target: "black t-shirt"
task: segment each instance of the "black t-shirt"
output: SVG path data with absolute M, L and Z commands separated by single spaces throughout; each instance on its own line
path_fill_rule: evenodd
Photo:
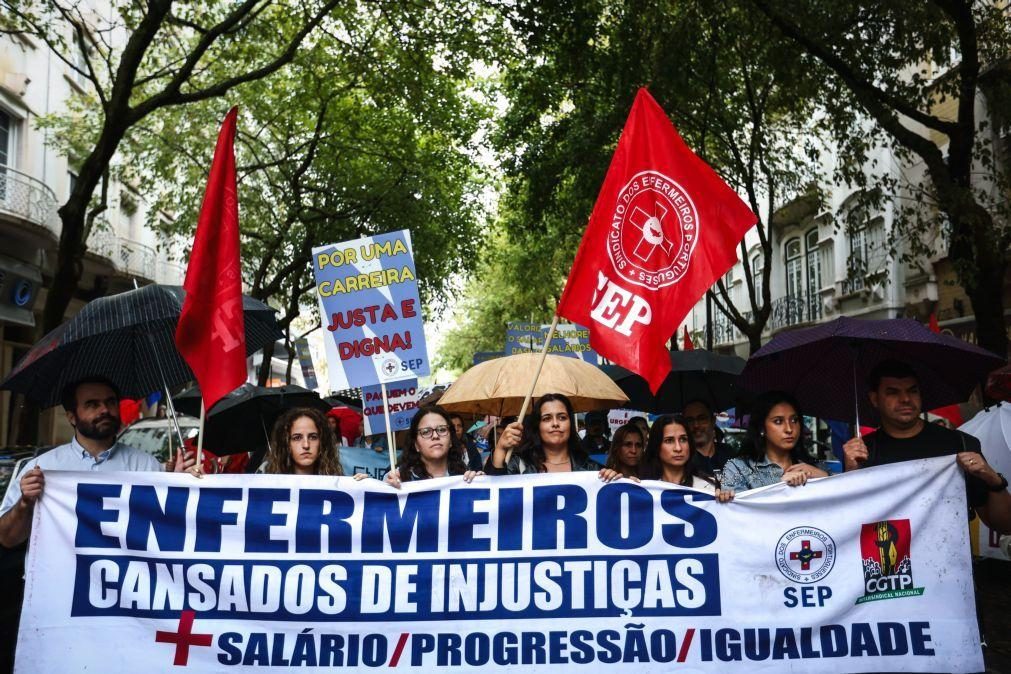
M 868 467 L 888 464 L 904 461 L 949 456 L 965 451 L 981 453 L 981 444 L 977 438 L 962 432 L 948 429 L 932 423 L 925 423 L 920 433 L 910 438 L 893 438 L 880 429 L 863 437 L 868 450 L 868 459 L 864 465 Z M 966 484 L 968 505 L 973 508 L 985 505 L 989 495 L 988 485 L 979 478 L 966 474 Z
M 711 456 L 706 456 L 697 451 L 693 453 L 693 459 L 698 467 L 702 469 L 706 474 L 712 474 L 716 471 L 722 471 L 728 460 L 735 457 L 736 453 L 732 450 L 730 446 L 722 442 L 714 442 L 714 454 Z

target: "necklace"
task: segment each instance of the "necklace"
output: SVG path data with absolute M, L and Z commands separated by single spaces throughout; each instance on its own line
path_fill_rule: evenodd
M 571 462 L 571 459 L 565 459 L 567 460 L 559 461 L 553 461 L 555 462 L 545 460 L 544 463 L 548 465 L 562 465 L 567 464 Z

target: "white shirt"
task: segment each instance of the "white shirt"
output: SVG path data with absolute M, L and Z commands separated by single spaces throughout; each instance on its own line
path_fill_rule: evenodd
M 58 446 L 25 463 L 20 473 L 12 477 L 0 510 L 0 515 L 4 514 L 16 505 L 22 494 L 20 484 L 21 477 L 36 466 L 43 470 L 86 471 L 147 471 L 154 472 L 163 470 L 163 466 L 151 455 L 141 450 L 117 442 L 96 457 L 87 452 L 74 436 L 70 443 Z

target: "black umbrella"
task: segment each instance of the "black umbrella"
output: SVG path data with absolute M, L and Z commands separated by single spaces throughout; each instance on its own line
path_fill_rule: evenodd
M 602 367 L 629 398 L 628 408 L 657 413 L 681 411 L 686 404 L 694 400 L 703 400 L 715 411 L 726 409 L 734 404 L 738 393 L 735 384 L 746 363 L 739 357 L 719 354 L 704 350 L 698 349 L 670 352 L 672 369 L 655 395 L 651 391 L 647 382 L 640 376 L 619 366 L 610 365 Z
M 247 383 L 231 392 L 217 403 L 206 415 L 203 447 L 219 455 L 268 449 L 269 434 L 276 420 L 285 410 L 301 407 L 313 408 L 325 413 L 331 407 L 315 392 L 296 385 L 286 385 L 279 387 L 260 387 Z M 198 387 L 193 387 L 173 398 L 176 410 L 183 413 L 199 417 L 201 404 L 201 395 Z
M 967 401 L 975 386 L 985 380 L 988 373 L 1002 364 L 1003 360 L 986 350 L 950 336 L 933 332 L 913 319 L 866 320 L 841 317 L 835 320 L 809 328 L 780 333 L 748 360 L 739 385 L 752 391 L 783 390 L 797 397 L 803 413 L 838 420 L 852 420 L 859 405 L 857 422 L 877 421 L 877 415 L 866 396 L 866 381 L 871 371 L 882 361 L 892 359 L 907 363 L 917 373 L 924 410 Z
M 86 376 L 102 376 L 112 381 L 126 398 L 136 398 L 193 380 L 194 376 L 175 346 L 174 335 L 185 292 L 180 286 L 149 285 L 138 289 L 94 300 L 81 309 L 78 314 L 42 338 L 16 366 L 3 382 L 0 388 L 22 393 L 46 407 L 58 404 L 62 390 L 66 384 Z M 257 300 L 243 296 L 247 356 L 284 336 L 276 326 L 274 310 Z

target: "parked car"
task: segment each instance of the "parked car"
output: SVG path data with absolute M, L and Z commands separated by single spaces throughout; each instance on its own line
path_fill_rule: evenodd
M 169 453 L 170 445 L 173 450 L 180 445 L 170 418 L 146 418 L 137 420 L 122 431 L 118 438 L 119 442 L 129 445 L 153 455 L 159 462 L 164 463 L 169 459 Z M 184 439 L 195 438 L 198 432 L 199 422 L 197 418 L 179 415 L 178 420 Z

